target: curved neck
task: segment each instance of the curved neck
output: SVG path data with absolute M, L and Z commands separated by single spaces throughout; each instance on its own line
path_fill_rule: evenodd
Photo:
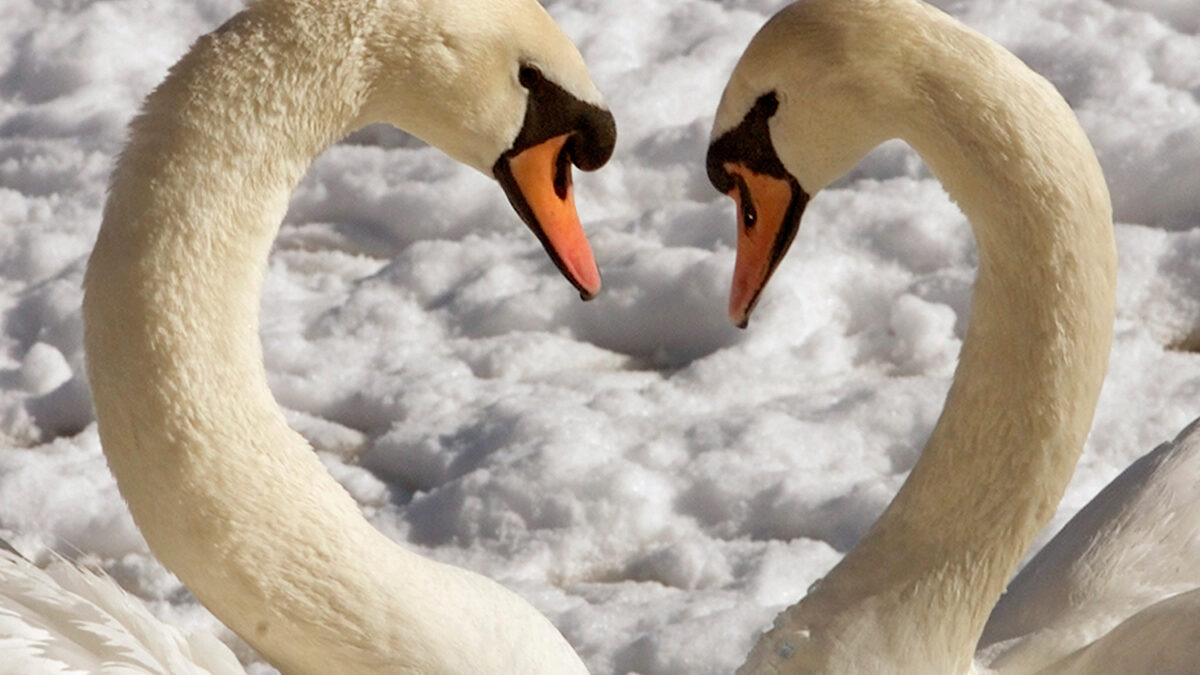
M 314 157 L 359 122 L 368 87 L 363 81 L 362 35 L 373 19 L 349 11 L 372 3 L 262 0 L 200 40 L 147 101 L 114 174 L 109 201 L 85 282 L 84 320 L 88 368 L 104 450 L 123 496 L 153 552 L 223 621 L 287 673 L 464 672 L 493 662 L 521 664 L 520 648 L 543 644 L 539 658 L 562 664 L 575 657 L 560 635 L 530 607 L 480 576 L 433 563 L 395 546 L 362 518 L 353 500 L 328 474 L 306 442 L 288 427 L 267 386 L 258 334 L 259 299 L 266 260 L 290 193 Z M 511 641 L 484 654 L 462 648 L 463 644 L 495 642 L 502 633 Z
M 244 12 L 198 42 L 148 100 L 114 175 L 103 222 L 86 276 L 84 311 L 89 372 L 103 446 L 118 485 L 151 549 L 215 614 L 278 665 L 293 666 L 283 642 L 312 640 L 290 630 L 294 617 L 320 617 L 334 625 L 355 621 L 327 604 L 297 573 L 317 563 L 325 583 L 334 583 L 345 545 L 359 549 L 372 537 L 351 499 L 328 477 L 306 443 L 288 428 L 267 387 L 257 333 L 259 296 L 266 259 L 291 190 L 315 155 L 343 133 L 353 118 L 353 96 L 342 99 L 341 92 L 362 90 L 351 72 L 338 72 L 354 55 L 328 60 L 333 44 L 354 42 L 331 24 L 328 44 L 312 45 L 296 23 Z M 327 529 L 349 541 L 329 542 Z
M 1107 365 L 1114 311 L 1116 257 L 1107 189 L 1095 155 L 1071 111 L 1053 87 L 996 44 L 946 20 L 924 47 L 927 67 L 916 69 L 914 94 L 906 102 L 900 135 L 918 151 L 971 221 L 979 252 L 979 271 L 972 300 L 971 319 L 946 405 L 918 462 L 895 499 L 859 544 L 789 613 L 789 626 L 807 628 L 815 645 L 833 662 L 859 664 L 872 671 L 861 655 L 876 654 L 888 672 L 967 672 L 986 617 L 1027 547 L 1054 512 L 1083 447 Z

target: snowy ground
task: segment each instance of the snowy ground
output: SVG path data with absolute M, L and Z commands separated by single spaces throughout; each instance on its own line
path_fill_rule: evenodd
M 733 205 L 708 187 L 702 166 L 712 114 L 726 77 L 750 36 L 782 3 L 776 0 L 548 0 L 547 6 L 583 51 L 618 120 L 620 139 L 612 163 L 598 174 L 577 176 L 579 205 L 606 281 L 601 298 L 583 305 L 489 180 L 390 129 L 369 129 L 324 154 L 297 191 L 269 267 L 262 331 L 270 380 L 279 401 L 376 525 L 409 548 L 491 575 L 524 594 L 561 628 L 595 673 L 723 673 L 737 665 L 758 631 L 846 551 L 880 512 L 912 466 L 941 406 L 964 330 L 975 256 L 967 224 L 917 157 L 901 144 L 888 144 L 811 204 L 800 235 L 744 333 L 729 326 L 724 309 L 733 259 Z M 183 626 L 223 631 L 149 555 L 106 471 L 82 378 L 80 281 L 102 206 L 107 175 L 136 105 L 192 40 L 237 10 L 238 0 L 5 0 L 0 17 L 0 536 L 35 558 L 50 549 L 98 562 L 162 616 Z M 1005 44 L 1057 85 L 1076 109 L 1104 164 L 1114 198 L 1121 258 L 1117 339 L 1093 434 L 1051 532 L 1127 464 L 1200 414 L 1200 11 L 1193 0 L 942 0 L 940 6 Z

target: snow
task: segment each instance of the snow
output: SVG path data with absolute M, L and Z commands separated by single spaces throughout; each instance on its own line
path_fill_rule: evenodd
M 578 203 L 605 279 L 600 298 L 581 304 L 491 181 L 392 129 L 367 128 L 322 155 L 297 190 L 270 262 L 261 329 L 270 384 L 289 417 L 380 530 L 415 551 L 487 574 L 523 594 L 561 628 L 595 673 L 722 673 L 731 671 L 779 609 L 793 602 L 864 533 L 910 470 L 940 409 L 962 338 L 976 259 L 968 226 L 920 160 L 901 143 L 887 143 L 812 202 L 791 253 L 776 273 L 746 332 L 730 326 L 724 310 L 733 260 L 733 205 L 709 187 L 702 166 L 712 116 L 726 77 L 752 33 L 784 2 L 769 0 L 548 0 L 547 7 L 577 42 L 619 123 L 614 159 L 599 173 L 577 175 Z M 238 0 L 7 0 L 0 21 L 0 538 L 43 560 L 49 551 L 97 562 L 162 618 L 236 642 L 148 553 L 105 467 L 82 374 L 80 281 L 100 217 L 108 173 L 138 103 L 194 39 L 237 10 Z M 1111 366 L 1087 449 L 1047 537 L 1124 467 L 1200 414 L 1200 14 L 1190 0 L 979 0 L 938 2 L 941 7 L 1006 45 L 1061 88 L 1097 148 L 1113 193 L 1120 261 L 1117 329 Z M 252 666 L 259 658 L 241 644 L 238 654 Z

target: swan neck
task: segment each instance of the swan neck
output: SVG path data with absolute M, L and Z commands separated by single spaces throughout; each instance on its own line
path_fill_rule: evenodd
M 825 649 L 851 654 L 888 654 L 880 667 L 898 672 L 967 672 L 986 617 L 1033 538 L 1052 516 L 1073 471 L 1089 429 L 1107 364 L 1114 313 L 1116 259 L 1108 192 L 1094 152 L 1069 107 L 1053 87 L 992 41 L 956 24 L 928 43 L 924 61 L 914 65 L 914 94 L 902 102 L 899 135 L 918 151 L 968 218 L 978 246 L 979 269 L 959 363 L 941 415 L 920 458 L 895 499 L 858 545 L 782 621 L 809 628 L 817 641 L 829 636 Z
M 388 580 L 362 568 L 361 560 L 378 559 L 383 573 L 404 574 L 401 555 L 361 517 L 352 499 L 328 475 L 307 443 L 288 428 L 267 386 L 258 334 L 259 298 L 268 254 L 291 192 L 314 157 L 354 125 L 364 86 L 354 70 L 356 37 L 345 22 L 305 23 L 291 3 L 261 2 L 198 41 L 147 101 L 115 170 L 101 228 L 85 280 L 84 320 L 88 370 L 103 447 L 119 488 L 151 550 L 215 614 L 285 672 L 338 672 L 394 637 L 383 619 L 403 620 L 378 605 L 391 606 Z

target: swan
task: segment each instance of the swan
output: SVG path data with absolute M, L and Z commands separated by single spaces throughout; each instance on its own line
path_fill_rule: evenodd
M 98 237 L 85 274 L 83 310 L 87 367 L 103 450 L 122 495 L 153 553 L 219 618 L 284 673 L 585 673 L 581 660 L 549 621 L 518 596 L 479 574 L 431 561 L 397 546 L 364 520 L 352 498 L 330 477 L 308 444 L 287 425 L 268 388 L 257 334 L 259 301 L 267 256 L 292 190 L 315 156 L 341 136 L 368 123 L 390 122 L 497 180 L 513 205 L 584 300 L 598 292 L 601 280 L 575 210 L 569 164 L 591 171 L 605 163 L 615 146 L 615 125 L 576 48 L 535 0 L 256 0 L 214 32 L 199 39 L 145 102 L 114 171 Z
M 1149 608 L 1146 597 L 1121 597 L 1115 578 L 1082 565 L 1057 577 L 1137 613 L 1091 645 L 1091 626 L 1071 615 L 1076 598 L 1065 599 L 1058 613 L 1037 618 L 1071 643 L 1049 646 L 998 617 L 989 660 L 976 661 L 975 647 L 1006 582 L 1062 497 L 1089 430 L 1107 365 L 1114 319 L 1116 258 L 1109 194 L 1097 158 L 1070 108 L 1053 86 L 1000 46 L 920 0 L 802 0 L 778 12 L 755 36 L 734 69 L 717 109 L 706 163 L 710 181 L 737 204 L 737 250 L 729 303 L 730 319 L 743 328 L 770 277 L 788 249 L 810 197 L 847 171 L 870 149 L 889 138 L 902 138 L 921 155 L 972 224 L 980 258 L 970 321 L 946 404 L 919 459 L 898 494 L 855 547 L 756 643 L 739 673 L 965 673 L 994 666 L 1008 672 L 1103 672 L 1114 663 L 1156 666 L 1117 672 L 1193 672 L 1200 660 L 1196 640 L 1200 595 L 1188 590 Z M 1186 524 L 1177 538 L 1197 550 L 1197 516 L 1158 508 L 1200 501 L 1191 485 L 1179 499 L 1162 497 L 1167 472 L 1142 470 L 1143 478 L 1124 481 L 1139 495 L 1111 496 L 1111 513 L 1148 508 L 1145 519 L 1177 517 Z M 1096 529 L 1091 562 L 1107 562 L 1135 534 L 1118 518 Z M 1163 453 L 1200 463 L 1200 435 L 1193 426 Z M 1158 573 L 1179 563 L 1149 556 L 1117 563 L 1119 569 Z M 1087 540 L 1088 523 L 1068 526 L 1064 542 Z M 1014 585 L 1013 598 L 1034 596 L 1031 577 Z M 1161 651 L 1130 648 L 1156 632 Z M 1030 616 L 1014 598 L 1011 616 Z

